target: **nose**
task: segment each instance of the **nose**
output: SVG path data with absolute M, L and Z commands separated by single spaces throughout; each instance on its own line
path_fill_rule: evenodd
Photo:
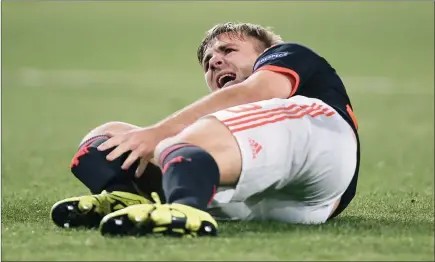
M 210 59 L 209 64 L 210 62 L 210 67 L 212 70 L 222 67 L 223 63 L 224 65 L 223 56 L 219 55 L 220 54 L 216 54 Z

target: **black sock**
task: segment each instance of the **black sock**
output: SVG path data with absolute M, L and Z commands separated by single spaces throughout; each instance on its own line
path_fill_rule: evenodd
M 138 194 L 133 182 L 134 173 L 137 167 L 137 162 L 128 170 L 122 170 L 121 166 L 123 162 L 127 157 L 128 153 L 126 153 L 114 161 L 110 161 L 106 160 L 106 157 L 114 148 L 104 151 L 98 151 L 97 147 L 101 144 L 109 139 L 107 136 L 99 135 L 89 139 L 80 145 L 78 151 L 75 156 L 74 156 L 70 167 L 72 172 L 84 185 L 88 187 L 93 194 L 99 194 L 102 190 L 106 190 L 110 192 L 115 191 L 123 191 Z
M 151 199 L 151 193 L 156 192 L 159 196 L 162 203 L 166 203 L 166 202 L 162 186 L 162 173 L 160 167 L 150 162 L 149 162 L 146 167 L 142 175 L 138 178 L 134 177 L 133 182 L 137 187 L 138 191 L 143 195 L 149 199 Z
M 139 194 L 132 181 L 126 177 L 122 178 L 118 177 L 117 178 L 109 182 L 105 188 L 105 190 L 109 192 L 118 191 L 126 192 L 135 194 Z
M 160 157 L 160 164 L 163 174 L 163 178 L 162 182 L 166 200 L 169 203 L 176 203 L 183 204 L 203 210 L 205 210 L 216 192 L 220 177 L 218 166 L 212 156 L 204 150 L 196 146 L 188 144 L 179 144 L 170 147 L 163 152 Z

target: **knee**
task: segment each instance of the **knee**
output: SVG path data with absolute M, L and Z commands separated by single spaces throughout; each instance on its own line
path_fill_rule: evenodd
M 161 159 L 162 155 L 168 149 L 178 144 L 190 144 L 201 147 L 203 146 L 203 137 L 204 129 L 198 126 L 198 121 L 189 126 L 178 134 L 172 137 L 167 138 L 159 142 L 154 151 L 154 158 L 159 165 L 163 159 Z
M 201 123 L 205 121 L 198 121 L 193 124 L 189 126 L 181 132 L 175 136 L 167 138 L 159 142 L 154 151 L 154 158 L 158 164 L 164 159 L 161 159 L 162 154 L 168 149 L 178 144 L 189 144 L 193 145 L 207 149 L 207 145 L 205 143 L 206 140 L 205 137 L 206 132 L 204 124 Z
M 97 127 L 93 130 L 97 131 L 102 134 L 106 132 L 123 132 L 128 131 L 139 127 L 136 126 L 128 123 L 117 121 L 111 121 L 106 123 L 105 123 Z
M 179 144 L 188 144 L 199 147 L 211 155 L 217 163 L 220 169 L 222 174 L 238 174 L 241 168 L 241 157 L 239 147 L 237 141 L 228 128 L 215 118 L 203 118 L 185 129 L 182 132 L 175 136 L 161 141 L 156 147 L 154 153 L 154 157 L 157 163 L 161 163 L 165 154 Z
M 139 127 L 134 125 L 123 122 L 117 121 L 111 121 L 98 126 L 97 127 L 93 129 L 85 135 L 80 143 L 81 144 L 91 138 L 97 136 L 103 135 L 107 132 L 117 132 L 115 133 L 121 132 L 125 132 Z
M 238 144 L 235 138 L 226 126 L 214 118 L 204 118 L 185 129 L 179 134 L 173 137 L 161 141 L 156 147 L 154 153 L 154 158 L 159 165 L 164 159 L 166 154 L 176 149 L 178 144 L 187 144 L 198 147 L 208 153 L 215 161 L 219 169 L 221 185 L 234 185 L 239 178 L 241 171 L 242 165 L 241 155 Z
M 176 137 L 171 137 L 163 140 L 157 145 L 154 151 L 154 158 L 156 163 L 159 165 L 162 159 L 161 158 L 163 152 L 170 147 L 176 144 L 182 143 L 178 136 L 174 136 Z

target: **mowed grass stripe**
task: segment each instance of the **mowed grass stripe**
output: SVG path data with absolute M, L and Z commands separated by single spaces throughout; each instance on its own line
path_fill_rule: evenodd
M 103 70 L 65 69 L 53 70 L 37 68 L 23 68 L 15 70 L 4 70 L 3 75 L 5 81 L 16 88 L 44 88 L 48 86 L 55 86 L 59 88 L 107 88 L 107 84 L 111 87 L 126 88 L 137 88 L 152 89 L 152 84 L 160 82 L 158 86 L 168 85 L 168 87 L 173 88 L 173 83 L 177 83 L 177 88 L 191 88 L 188 81 L 183 82 L 183 79 L 191 79 L 202 80 L 199 72 L 192 71 L 186 72 L 181 71 L 168 73 L 161 70 L 150 71 L 146 70 Z M 367 94 L 388 95 L 392 94 L 403 95 L 434 95 L 433 79 L 416 77 L 404 78 L 395 78 L 388 76 L 359 76 L 345 75 L 341 77 L 347 88 L 350 92 L 360 94 Z M 206 89 L 205 81 L 202 88 Z

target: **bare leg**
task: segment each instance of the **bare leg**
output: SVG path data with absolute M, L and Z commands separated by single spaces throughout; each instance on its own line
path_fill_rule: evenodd
M 240 151 L 236 140 L 227 127 L 214 117 L 210 116 L 202 119 L 187 128 L 178 135 L 162 141 L 156 148 L 154 155 L 157 163 L 161 162 L 160 156 L 163 151 L 171 146 L 182 143 L 188 143 L 200 147 L 209 153 L 214 159 L 219 167 L 220 179 L 220 185 L 234 185 L 240 177 L 242 164 Z

